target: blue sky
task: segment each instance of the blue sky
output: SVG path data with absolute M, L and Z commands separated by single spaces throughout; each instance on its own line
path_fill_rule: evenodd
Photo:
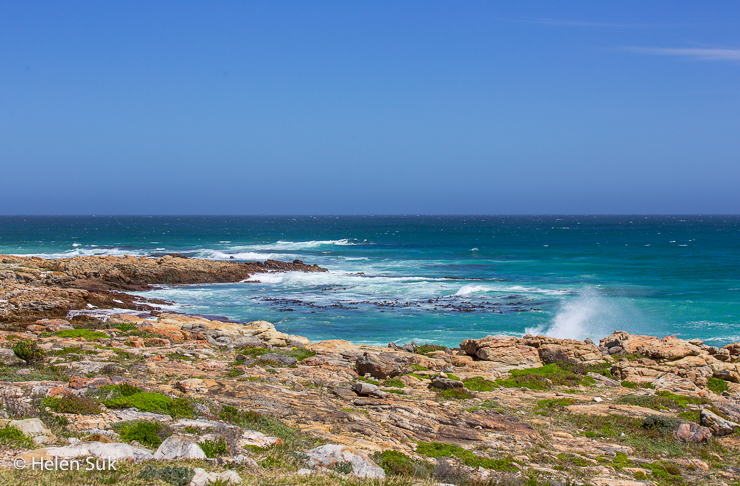
M 349 214 L 740 213 L 740 2 L 566 2 L 389 2 L 68 2 L 0 1 L 0 214 Z

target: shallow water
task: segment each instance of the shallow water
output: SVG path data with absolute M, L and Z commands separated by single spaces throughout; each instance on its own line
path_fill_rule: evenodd
M 463 339 L 493 334 L 521 335 L 530 332 L 580 339 L 603 337 L 615 329 L 662 336 L 699 337 L 714 345 L 740 340 L 740 216 L 529 216 L 442 216 L 438 217 L 0 217 L 0 253 L 31 254 L 52 258 L 91 254 L 138 255 L 176 251 L 197 258 L 246 260 L 299 259 L 326 267 L 331 272 L 312 274 L 297 273 L 254 275 L 250 282 L 161 288 L 146 294 L 175 302 L 172 308 L 183 312 L 226 316 L 238 320 L 268 319 L 283 331 L 316 339 L 340 338 L 370 344 L 416 341 L 456 345 Z

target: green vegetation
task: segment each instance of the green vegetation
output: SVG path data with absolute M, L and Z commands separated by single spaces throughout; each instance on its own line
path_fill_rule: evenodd
M 329 469 L 335 472 L 342 474 L 349 474 L 353 473 L 353 466 L 351 462 L 347 461 L 340 461 L 342 462 L 337 462 L 329 466 Z
M 382 384 L 378 381 L 374 380 L 370 378 L 360 377 L 356 378 L 360 381 L 371 384 L 376 385 L 376 386 Z
M 537 410 L 544 409 L 560 409 L 572 404 L 576 401 L 571 398 L 560 398 L 558 399 L 546 399 L 538 401 L 537 405 L 535 409 Z
M 12 350 L 17 357 L 29 364 L 32 364 L 41 361 L 44 357 L 44 351 L 38 347 L 34 341 L 28 340 L 20 340 L 13 345 Z
M 512 463 L 510 458 L 493 459 L 479 456 L 468 450 L 456 445 L 436 442 L 419 442 L 416 451 L 418 454 L 433 458 L 446 457 L 459 459 L 463 464 L 473 467 L 482 467 L 488 469 L 499 471 L 515 471 L 519 469 Z
M 299 441 L 304 447 L 306 442 L 310 443 L 312 439 L 302 436 L 299 430 L 290 427 L 273 418 L 263 416 L 255 412 L 241 410 L 228 405 L 222 407 L 221 411 L 218 416 L 222 420 L 246 428 L 259 431 L 269 436 L 280 438 L 288 448 L 293 448 L 298 447 Z
M 439 398 L 449 399 L 464 400 L 474 398 L 474 395 L 467 390 L 463 388 L 454 388 L 442 391 L 437 394 Z
M 165 429 L 162 425 L 156 422 L 140 421 L 124 423 L 120 426 L 119 434 L 124 441 L 129 442 L 134 440 L 146 446 L 153 448 L 157 448 L 162 443 L 164 438 L 166 438 Z
M 492 391 L 498 388 L 495 382 L 485 379 L 481 377 L 470 377 L 472 378 L 467 378 L 462 382 L 467 389 L 478 392 L 483 392 Z
M 676 430 L 682 421 L 678 418 L 661 415 L 651 415 L 642 420 L 641 427 L 651 430 L 656 430 L 665 435 L 670 433 Z
M 596 383 L 593 379 L 582 374 L 575 373 L 569 370 L 573 366 L 564 366 L 556 363 L 552 363 L 542 367 L 518 370 L 512 370 L 510 373 L 510 378 L 504 379 L 499 378 L 495 382 L 496 385 L 509 388 L 516 387 L 530 388 L 536 390 L 546 390 L 553 386 L 572 386 L 581 385 L 588 386 Z
M 293 347 L 295 348 L 285 349 L 271 350 L 264 348 L 241 348 L 238 353 L 255 358 L 264 354 L 270 353 L 287 356 L 295 358 L 299 361 L 315 355 L 316 353 L 305 348 L 299 347 Z
M 0 443 L 10 445 L 15 447 L 29 449 L 34 447 L 33 441 L 17 428 L 8 426 L 0 428 Z
M 219 439 L 215 441 L 209 440 L 204 441 L 199 444 L 201 448 L 205 454 L 207 458 L 213 458 L 226 455 L 230 452 L 226 442 L 223 438 L 219 438 Z
M 729 388 L 726 381 L 718 378 L 710 377 L 707 383 L 707 388 L 711 391 L 717 394 L 720 394 L 725 391 L 729 391 Z
M 621 384 L 622 387 L 633 389 L 637 388 L 641 388 L 654 389 L 654 385 L 651 383 L 637 383 L 629 381 L 622 381 Z
M 413 364 L 409 367 L 414 371 L 428 371 L 428 368 L 425 367 L 417 364 Z
M 141 411 L 154 413 L 167 414 L 175 418 L 189 418 L 193 416 L 193 405 L 184 398 L 179 398 L 173 399 L 164 395 L 154 392 L 144 392 L 137 388 L 127 384 L 102 387 L 113 392 L 114 395 L 118 395 L 103 402 L 107 407 L 114 408 L 127 408 L 134 407 Z
M 405 384 L 399 379 L 397 378 L 389 378 L 382 382 L 381 385 L 386 387 L 405 388 Z
M 88 340 L 102 339 L 110 337 L 106 333 L 99 331 L 95 331 L 88 329 L 72 329 L 70 330 L 66 330 L 55 332 L 54 335 L 58 337 L 71 339 L 78 338 L 82 338 Z
M 472 412 L 479 410 L 495 410 L 499 413 L 504 414 L 503 409 L 501 408 L 499 403 L 493 400 L 484 400 L 483 402 L 476 406 L 471 407 L 462 409 L 465 411 Z
M 391 450 L 387 450 L 380 452 L 375 452 L 372 456 L 373 461 L 384 470 L 387 475 L 391 475 L 413 477 L 421 477 L 425 478 L 430 477 L 432 466 L 424 461 L 415 460 L 400 452 Z
M 444 346 L 428 343 L 418 345 L 414 345 L 414 351 L 418 354 L 427 356 L 431 353 L 437 351 L 446 351 L 448 348 Z
M 166 466 L 161 468 L 148 463 L 138 476 L 141 479 L 150 481 L 159 480 L 174 486 L 187 486 L 192 480 L 195 472 L 192 468 L 177 466 Z
M 89 398 L 68 393 L 58 397 L 52 397 L 44 399 L 44 406 L 51 408 L 54 412 L 61 413 L 66 413 L 82 415 L 91 415 L 101 413 L 100 402 L 93 398 Z

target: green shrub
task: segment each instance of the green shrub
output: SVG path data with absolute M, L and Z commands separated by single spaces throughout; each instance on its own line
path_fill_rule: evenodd
M 192 480 L 195 472 L 192 468 L 177 466 L 167 466 L 160 468 L 149 463 L 139 474 L 139 478 L 151 481 L 154 480 L 160 480 L 175 486 L 187 486 Z
M 660 415 L 651 415 L 642 420 L 641 427 L 651 430 L 656 430 L 663 434 L 668 434 L 677 429 L 681 422 L 681 420 L 675 417 L 671 417 Z
M 421 477 L 426 478 L 430 476 L 430 472 L 431 467 L 427 462 L 415 460 L 400 452 L 392 450 L 386 450 L 381 452 L 375 452 L 372 456 L 373 461 L 385 471 L 387 475 L 391 475 L 413 477 Z
M 546 399 L 538 401 L 536 409 L 552 409 L 563 408 L 574 403 L 576 401 L 571 398 L 560 398 L 558 399 Z
M 360 377 L 356 378 L 360 381 L 371 384 L 376 385 L 376 386 L 382 384 L 378 381 L 374 380 L 370 378 Z
M 301 435 L 299 431 L 288 426 L 275 419 L 263 416 L 253 411 L 244 411 L 228 405 L 222 407 L 219 417 L 223 421 L 230 423 L 246 428 L 256 430 L 270 436 L 280 438 L 286 445 L 291 446 L 298 444 L 299 439 L 304 440 L 309 440 Z
M 209 440 L 204 441 L 199 444 L 201 448 L 205 453 L 206 457 L 211 458 L 227 455 L 229 453 L 229 449 L 226 442 L 223 438 L 219 438 L 217 441 Z
M 118 397 L 107 400 L 103 403 L 108 407 L 113 408 L 128 408 L 132 407 L 144 412 L 148 412 L 164 414 L 168 414 L 175 418 L 187 418 L 193 416 L 193 405 L 183 398 L 172 399 L 164 395 L 154 392 L 142 392 L 134 387 L 130 387 L 137 390 L 136 392 L 124 395 L 122 391 Z M 128 388 L 125 393 L 130 393 L 132 389 Z
M 555 362 L 542 367 L 518 370 L 511 370 L 509 379 L 497 379 L 495 382 L 496 385 L 510 388 L 515 387 L 522 387 L 537 390 L 545 390 L 549 389 L 551 385 L 560 386 L 592 385 L 594 381 L 592 378 L 577 374 L 563 368 Z
M 0 429 L 0 443 L 11 445 L 15 447 L 27 449 L 34 447 L 34 441 L 18 429 L 14 427 L 6 426 Z
M 470 377 L 472 378 L 467 378 L 462 382 L 467 389 L 478 392 L 483 392 L 492 391 L 498 388 L 495 382 L 485 379 L 481 377 Z
M 728 391 L 729 389 L 726 381 L 718 378 L 710 377 L 708 380 L 707 387 L 709 390 L 717 394 L 721 394 L 724 391 Z
M 58 337 L 71 339 L 78 338 L 82 338 L 88 340 L 102 339 L 110 337 L 106 333 L 99 331 L 93 331 L 89 329 L 72 329 L 70 330 L 66 330 L 55 332 L 54 335 Z
M 315 355 L 315 352 L 302 347 L 296 347 L 288 349 L 283 349 L 271 350 L 264 348 L 241 348 L 238 353 L 255 358 L 264 354 L 270 353 L 293 357 L 299 361 Z
M 140 421 L 123 424 L 119 432 L 121 439 L 127 442 L 134 440 L 146 446 L 153 448 L 157 448 L 162 443 L 163 439 L 159 434 L 165 429 L 162 425 L 156 422 Z
M 467 390 L 463 388 L 453 388 L 442 391 L 438 393 L 438 397 L 447 399 L 451 399 L 464 400 L 474 398 L 474 395 Z
M 352 462 L 348 461 L 340 461 L 342 462 L 337 462 L 331 465 L 329 469 L 341 474 L 350 474 L 354 471 Z
M 641 388 L 654 389 L 654 385 L 651 383 L 637 383 L 629 381 L 622 381 L 621 384 L 622 387 L 633 389 L 637 388 Z
M 44 357 L 44 351 L 38 347 L 34 341 L 28 340 L 20 340 L 13 345 L 12 350 L 17 357 L 29 364 L 32 364 L 41 361 Z
M 382 382 L 381 385 L 386 387 L 405 388 L 405 384 L 399 379 L 397 378 L 389 378 Z
M 413 364 L 409 367 L 414 371 L 428 371 L 428 368 L 425 367 L 417 364 Z
M 91 415 L 101 413 L 100 402 L 95 399 L 68 393 L 58 397 L 51 397 L 44 400 L 44 405 L 50 408 L 55 412 L 60 413 L 68 413 L 82 415 Z
M 488 469 L 499 471 L 517 471 L 518 469 L 512 462 L 510 458 L 494 459 L 479 456 L 468 450 L 456 445 L 436 442 L 419 442 L 417 448 L 416 452 L 421 455 L 434 458 L 446 457 L 459 459 L 465 465 L 476 468 L 481 467 Z
M 444 346 L 427 343 L 419 345 L 415 345 L 414 348 L 415 353 L 423 355 L 427 355 L 433 352 L 438 351 L 446 351 L 448 348 Z

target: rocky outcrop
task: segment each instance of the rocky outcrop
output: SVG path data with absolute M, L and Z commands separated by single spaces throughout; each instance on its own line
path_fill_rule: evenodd
M 375 355 L 365 352 L 363 355 L 358 357 L 356 361 L 356 371 L 360 376 L 364 376 L 368 375 L 374 378 L 381 379 L 385 379 L 400 376 L 410 371 L 405 359 L 396 355 L 382 353 Z

